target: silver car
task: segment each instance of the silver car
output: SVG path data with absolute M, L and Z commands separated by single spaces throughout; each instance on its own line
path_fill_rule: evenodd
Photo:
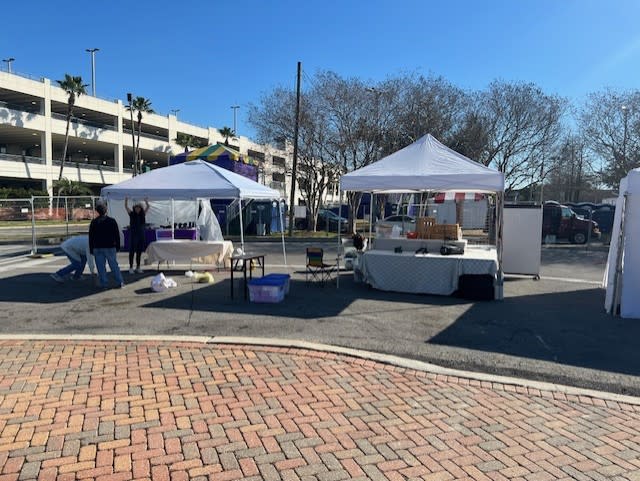
M 416 229 L 416 220 L 414 217 L 406 215 L 393 215 L 387 217 L 380 221 L 376 222 L 376 226 L 379 224 L 394 226 L 395 225 L 399 226 L 402 230 L 401 234 L 405 234 L 408 232 L 414 232 Z

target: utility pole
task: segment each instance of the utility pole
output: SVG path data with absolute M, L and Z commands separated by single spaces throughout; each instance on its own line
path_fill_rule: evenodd
M 237 136 L 237 109 L 241 108 L 240 107 L 239 105 L 234 105 L 230 107 L 233 111 L 233 134 L 236 138 Z
M 86 53 L 87 52 L 91 54 L 91 60 L 92 82 L 92 94 L 94 98 L 96 96 L 95 75 L 95 52 L 99 51 L 99 48 L 92 48 L 90 49 L 86 49 Z
M 291 186 L 288 233 L 291 238 L 293 232 L 294 220 L 295 187 L 297 172 L 298 137 L 299 133 L 300 107 L 301 72 L 301 62 L 297 62 L 297 75 L 296 98 L 294 133 L 293 160 L 292 169 Z
M 129 105 L 130 114 L 131 122 L 132 142 L 134 159 L 133 162 L 133 176 L 137 176 L 137 170 L 138 158 L 135 139 L 135 133 L 133 115 L 133 108 L 132 104 L 133 98 L 131 93 L 127 93 L 127 98 Z
M 628 120 L 628 108 L 626 105 L 622 105 L 623 117 L 624 124 L 623 125 L 624 128 L 623 133 L 623 150 L 622 154 L 623 160 L 623 165 L 622 168 L 625 173 L 627 169 L 626 164 L 627 136 Z

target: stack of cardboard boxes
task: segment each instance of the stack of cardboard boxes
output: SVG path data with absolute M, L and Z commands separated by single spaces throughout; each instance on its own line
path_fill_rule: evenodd
M 456 240 L 460 240 L 462 237 L 461 227 L 457 224 L 436 224 L 434 217 L 421 217 L 416 220 L 416 227 L 417 237 L 420 239 Z

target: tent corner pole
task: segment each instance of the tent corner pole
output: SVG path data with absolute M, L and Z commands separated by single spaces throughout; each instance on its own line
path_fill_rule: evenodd
M 240 229 L 241 247 L 243 254 L 245 253 L 244 248 L 244 241 L 243 224 L 242 203 L 242 199 L 243 198 L 239 197 L 239 215 Z
M 497 283 L 496 287 L 497 291 L 495 296 L 497 300 L 504 300 L 504 276 L 502 260 L 503 242 L 502 236 L 503 224 L 504 193 L 505 192 L 497 192 L 496 213 L 496 249 L 498 264 Z
M 374 193 L 372 192 L 374 191 L 370 192 L 370 203 L 369 224 L 369 240 L 366 242 L 370 243 L 371 241 L 372 235 L 373 215 L 374 197 Z
M 175 199 L 171 198 L 171 209 L 172 223 L 171 227 L 172 235 L 172 240 L 175 239 L 175 217 L 174 204 L 174 200 Z
M 341 224 L 340 220 L 342 216 L 342 190 L 340 186 L 339 191 L 338 214 L 339 218 L 337 224 L 337 230 L 338 232 L 337 237 L 338 247 L 336 261 L 337 266 L 336 267 L 336 288 L 339 288 L 340 270 L 341 250 L 342 246 L 341 235 Z
M 621 312 L 622 293 L 623 273 L 623 262 L 626 232 L 625 232 L 627 200 L 628 193 L 624 193 L 623 198 L 620 219 L 620 227 L 618 235 L 618 241 L 615 264 L 612 299 L 611 314 L 614 316 L 620 316 Z
M 286 254 L 285 239 L 284 234 L 284 226 L 282 213 L 282 209 L 279 208 L 280 204 L 278 201 L 278 209 L 280 220 L 280 224 L 283 228 L 281 229 L 280 229 L 282 244 L 283 253 L 285 268 L 288 274 L 288 267 Z

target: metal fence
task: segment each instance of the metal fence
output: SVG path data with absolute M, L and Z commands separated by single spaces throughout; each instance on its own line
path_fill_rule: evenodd
M 50 245 L 57 244 L 63 239 L 76 234 L 87 233 L 90 221 L 94 218 L 96 201 L 100 197 L 90 196 L 70 196 L 52 197 L 44 196 L 25 199 L 0 199 L 0 243 L 6 246 L 11 246 L 15 251 L 24 250 L 29 251 L 34 254 Z

